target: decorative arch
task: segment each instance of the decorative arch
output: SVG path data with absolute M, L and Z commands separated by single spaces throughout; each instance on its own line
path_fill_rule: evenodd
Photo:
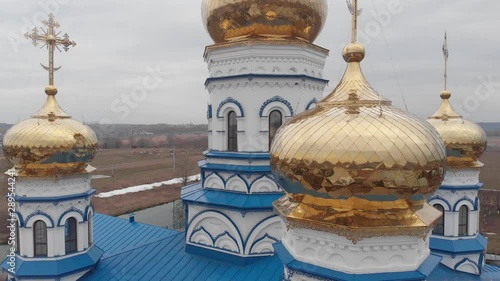
M 186 234 L 189 234 L 188 242 L 199 244 L 194 238 L 198 236 L 194 236 L 203 228 L 208 237 L 211 237 L 213 245 L 215 245 L 215 241 L 222 236 L 217 235 L 215 237 L 208 232 L 201 224 L 206 218 L 216 219 L 223 223 L 227 227 L 225 231 L 236 241 L 238 252 L 236 253 L 241 253 L 241 249 L 244 249 L 243 238 L 236 225 L 227 215 L 221 212 L 213 210 L 206 210 L 195 215 L 188 224 Z
M 228 231 L 224 231 L 224 232 L 216 236 L 213 241 L 214 244 L 213 244 L 215 248 L 222 249 L 228 251 L 240 253 L 241 251 L 240 247 L 238 245 L 237 241 L 234 237 L 230 235 Z M 237 249 L 237 251 L 233 251 L 232 249 Z
M 87 221 L 88 219 L 88 214 L 90 213 L 94 214 L 95 213 L 94 208 L 95 207 L 91 204 L 92 205 L 88 205 L 85 209 L 84 216 L 84 221 Z
M 469 198 L 465 196 L 464 196 L 455 203 L 453 207 L 453 211 L 458 211 L 459 209 L 462 205 L 466 205 L 469 209 L 469 211 L 475 211 L 476 209 L 474 205 L 474 201 Z
M 60 226 L 64 226 L 67 219 L 71 217 L 75 218 L 77 221 L 78 222 L 80 223 L 85 221 L 84 219 L 85 215 L 82 211 L 72 206 L 72 207 L 67 210 L 60 215 L 57 225 Z
M 225 182 L 223 178 L 219 175 L 215 173 L 213 173 L 204 180 L 203 184 L 203 188 L 223 189 L 225 188 Z
M 25 225 L 22 214 L 18 211 L 15 212 L 17 221 L 19 226 L 22 227 L 26 226 Z
M 460 271 L 466 272 L 478 275 L 481 273 L 480 269 L 477 263 L 473 261 L 468 258 L 464 258 L 454 266 L 454 269 Z
M 218 107 L 216 112 L 216 116 L 219 118 L 223 118 L 224 116 L 220 114 L 223 113 L 227 111 L 230 108 L 234 109 L 237 114 L 238 117 L 244 117 L 244 112 L 243 107 L 240 102 L 231 97 L 228 97 L 220 103 Z M 237 106 L 235 107 L 231 106 L 231 104 Z
M 227 180 L 226 185 L 226 190 L 249 193 L 248 192 L 249 188 L 247 183 L 240 175 L 234 174 L 236 175 L 233 175 Z
M 312 106 L 316 106 L 318 102 L 316 98 L 313 98 L 307 105 L 305 109 L 305 110 L 309 110 L 310 109 L 314 107 Z
M 47 228 L 53 228 L 54 226 L 54 222 L 50 215 L 40 210 L 37 210 L 26 217 L 25 223 L 25 227 L 27 228 L 31 228 L 36 221 L 40 220 L 44 221 L 47 226 Z
M 267 176 L 263 175 L 256 179 L 251 183 L 249 192 L 252 193 L 277 192 L 281 192 L 281 191 L 275 181 Z
M 289 101 L 277 95 L 265 101 L 262 105 L 259 112 L 260 117 L 262 117 L 269 116 L 270 112 L 277 107 L 278 108 L 283 112 L 285 116 L 294 116 L 294 111 Z M 283 105 L 279 106 L 268 106 L 272 103 L 280 103 Z
M 273 234 L 273 227 L 281 226 L 281 221 L 277 215 L 273 215 L 266 218 L 254 226 L 249 235 L 245 243 L 245 254 L 252 254 L 252 250 L 262 248 L 269 246 L 264 244 L 271 244 L 278 241 L 279 241 L 281 237 L 277 237 L 281 234 L 280 230 Z M 269 241 L 274 239 L 274 242 Z M 254 254 L 259 254 L 258 252 Z
M 448 200 L 438 195 L 439 196 L 434 196 L 429 199 L 428 201 L 430 205 L 439 204 L 443 206 L 446 212 L 447 211 L 451 211 L 452 209 L 451 205 Z

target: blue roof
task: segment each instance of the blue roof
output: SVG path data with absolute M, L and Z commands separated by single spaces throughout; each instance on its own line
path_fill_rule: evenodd
M 96 213 L 94 217 L 94 243 L 105 252 L 105 255 L 126 249 L 163 238 L 178 234 L 178 232 L 155 226 L 145 224 L 137 222 L 131 223 L 128 220 Z
M 261 209 L 272 210 L 273 207 L 272 203 L 284 195 L 281 193 L 264 193 L 252 194 L 240 193 L 222 190 L 203 189 L 201 182 L 182 188 L 182 198 L 185 203 L 205 204 L 209 205 L 241 210 L 241 209 L 250 210 Z
M 138 246 L 125 251 L 107 255 L 101 259 L 95 270 L 85 275 L 81 280 L 103 281 L 144 280 L 165 280 L 172 281 L 205 280 L 221 281 L 226 280 L 250 281 L 259 280 L 279 280 L 283 270 L 281 263 L 277 257 L 265 257 L 245 266 L 239 266 L 229 263 L 191 254 L 185 252 L 184 233 L 178 233 L 172 236 Z
M 487 239 L 479 233 L 476 238 L 456 239 L 447 239 L 446 237 L 440 238 L 435 236 L 431 237 L 430 242 L 430 246 L 431 251 L 436 252 L 455 254 L 480 253 L 484 252 L 487 246 Z

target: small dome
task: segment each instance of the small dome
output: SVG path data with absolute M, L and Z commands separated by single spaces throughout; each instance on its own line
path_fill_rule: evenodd
M 298 38 L 308 41 L 312 43 L 319 34 L 326 20 L 328 8 L 327 10 L 327 0 L 227 0 L 223 1 L 217 0 L 203 0 L 202 5 L 202 19 L 205 26 L 212 39 L 217 43 L 246 38 L 254 36 L 265 39 Z
M 364 55 L 364 49 L 356 43 L 347 46 L 343 55 L 348 64 L 347 69 L 339 85 L 313 109 L 296 116 L 280 128 L 271 147 L 271 166 L 276 179 L 287 192 L 316 198 L 310 202 L 321 202 L 320 197 L 328 199 L 340 199 L 359 198 L 358 205 L 352 208 L 359 210 L 379 210 L 384 206 L 390 209 L 397 205 L 404 209 L 412 208 L 417 209 L 424 204 L 424 200 L 435 192 L 443 180 L 446 161 L 445 147 L 437 131 L 426 121 L 416 116 L 391 106 L 391 102 L 381 97 L 369 84 L 362 73 L 360 63 Z M 385 218 L 373 224 L 383 225 Z M 335 207 L 344 208 L 347 201 Z M 350 220 L 346 225 L 354 223 Z
M 91 128 L 80 122 L 71 119 L 59 106 L 55 98 L 57 88 L 50 86 L 46 88 L 47 99 L 43 107 L 31 118 L 18 123 L 8 130 L 3 139 L 3 148 L 4 154 L 20 175 L 31 176 L 49 176 L 69 174 L 85 173 L 89 162 L 93 159 L 97 151 L 97 137 Z
M 439 108 L 427 121 L 438 131 L 446 146 L 449 167 L 479 167 L 483 165 L 478 160 L 487 147 L 487 138 L 483 129 L 478 125 L 472 122 L 466 120 L 454 110 L 449 101 L 451 94 L 448 90 L 441 93 L 442 102 Z

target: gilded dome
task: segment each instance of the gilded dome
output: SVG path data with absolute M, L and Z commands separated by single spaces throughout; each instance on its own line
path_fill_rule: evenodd
M 478 125 L 472 122 L 466 120 L 454 110 L 449 101 L 451 94 L 449 91 L 442 91 L 441 96 L 442 100 L 439 108 L 427 121 L 438 131 L 446 146 L 449 167 L 479 167 L 483 165 L 478 160 L 487 147 L 487 138 L 483 129 Z
M 443 179 L 446 162 L 445 147 L 437 131 L 429 123 L 422 119 L 392 106 L 390 101 L 383 98 L 369 85 L 361 70 L 360 62 L 364 56 L 364 49 L 356 43 L 351 43 L 344 51 L 343 55 L 348 64 L 347 69 L 339 85 L 313 109 L 296 116 L 280 128 L 271 147 L 271 167 L 276 179 L 294 201 L 303 203 L 295 215 L 331 222 L 349 227 L 360 226 L 397 226 L 406 225 L 428 227 L 434 220 L 426 221 L 412 212 L 426 206 L 425 200 L 437 190 Z
M 74 120 L 60 108 L 55 98 L 57 88 L 50 86 L 46 88 L 47 99 L 43 107 L 29 119 L 20 122 L 8 130 L 3 139 L 3 148 L 4 154 L 10 163 L 13 164 L 19 175 L 32 176 L 48 176 L 70 174 L 84 173 L 89 163 L 95 156 L 97 149 L 97 137 L 91 128 L 80 122 Z
M 299 38 L 311 42 L 313 42 L 319 34 L 326 20 L 327 14 L 327 0 L 203 0 L 202 5 L 202 20 L 209 34 L 216 43 L 252 37 L 279 39 L 280 38 Z

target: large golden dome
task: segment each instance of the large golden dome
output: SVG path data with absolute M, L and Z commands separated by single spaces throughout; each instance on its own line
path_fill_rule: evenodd
M 97 150 L 97 137 L 91 128 L 77 121 L 71 119 L 59 106 L 55 98 L 57 91 L 53 86 L 46 87 L 47 99 L 43 107 L 31 118 L 18 123 L 8 130 L 3 139 L 3 146 L 4 154 L 20 175 L 29 176 L 52 176 L 70 174 L 85 173 L 89 162 L 94 158 Z
M 217 43 L 245 38 L 255 36 L 262 38 L 299 38 L 310 42 L 314 41 L 320 32 L 326 20 L 327 14 L 327 0 L 203 0 L 202 7 L 202 19 L 206 28 L 213 40 Z
M 444 177 L 444 170 L 446 163 L 445 147 L 437 131 L 426 121 L 416 116 L 391 106 L 391 102 L 381 97 L 369 84 L 362 73 L 360 63 L 365 54 L 364 47 L 356 43 L 351 43 L 344 50 L 344 59 L 348 64 L 347 69 L 339 85 L 313 109 L 296 116 L 280 128 L 271 147 L 271 166 L 276 179 L 285 190 L 293 203 L 300 205 L 293 207 L 276 204 L 279 210 L 293 210 L 291 215 L 302 220 L 307 219 L 348 227 L 401 226 L 420 226 L 425 230 L 434 220 L 427 221 L 414 213 L 423 207 L 427 208 L 425 200 L 437 190 Z
M 472 122 L 466 120 L 454 110 L 449 101 L 451 94 L 448 90 L 441 93 L 442 102 L 439 108 L 427 121 L 436 128 L 445 143 L 449 167 L 479 167 L 483 165 L 478 160 L 487 146 L 487 138 L 483 129 L 478 125 Z

